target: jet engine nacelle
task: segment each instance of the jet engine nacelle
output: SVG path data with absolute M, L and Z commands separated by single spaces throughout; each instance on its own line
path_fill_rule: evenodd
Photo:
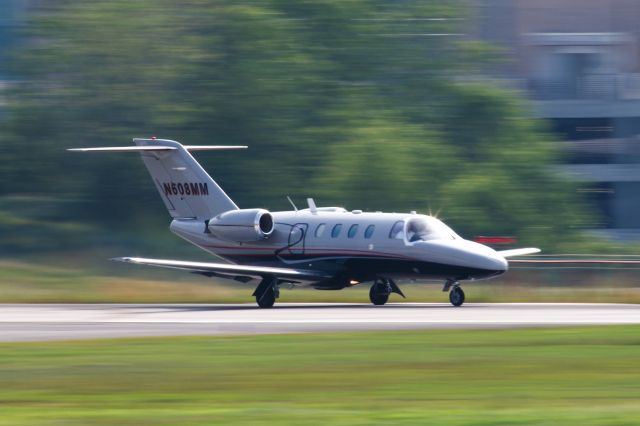
M 208 230 L 215 236 L 224 240 L 238 242 L 248 242 L 261 240 L 270 236 L 274 229 L 274 223 L 272 215 L 269 211 L 262 209 L 242 209 L 224 212 L 213 218 L 208 223 Z

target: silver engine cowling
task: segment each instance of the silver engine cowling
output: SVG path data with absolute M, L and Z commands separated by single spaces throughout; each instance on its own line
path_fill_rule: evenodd
M 257 241 L 268 238 L 273 232 L 274 228 L 274 223 L 272 215 L 269 211 L 262 209 L 243 209 L 224 212 L 213 218 L 208 223 L 208 230 L 217 238 L 229 241 L 240 242 L 246 242 Z

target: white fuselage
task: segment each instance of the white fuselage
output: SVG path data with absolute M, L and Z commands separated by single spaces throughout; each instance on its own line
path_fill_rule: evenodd
M 183 238 L 203 249 L 234 263 L 293 267 L 327 271 L 339 278 L 338 286 L 350 282 L 367 281 L 382 276 L 400 279 L 448 279 L 457 281 L 467 279 L 483 279 L 499 275 L 507 270 L 507 261 L 491 248 L 462 238 L 438 219 L 428 216 L 415 214 L 350 212 L 339 208 L 321 208 L 313 212 L 309 210 L 273 212 L 274 230 L 268 237 L 241 243 L 222 239 L 207 231 L 203 221 L 191 220 L 173 220 L 171 230 Z

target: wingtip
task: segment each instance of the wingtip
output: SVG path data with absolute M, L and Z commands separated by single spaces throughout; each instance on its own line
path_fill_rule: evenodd
M 530 255 L 540 253 L 541 251 L 540 249 L 531 247 L 532 248 L 523 248 L 515 249 L 501 250 L 496 253 L 506 258 Z

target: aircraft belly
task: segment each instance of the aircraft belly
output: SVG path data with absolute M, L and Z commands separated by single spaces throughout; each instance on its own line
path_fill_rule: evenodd
M 232 253 L 221 253 L 216 254 L 235 263 L 286 268 L 297 268 L 302 267 L 326 271 L 330 273 L 344 275 L 356 280 L 363 281 L 373 280 L 380 276 L 396 279 L 452 279 L 461 280 L 490 278 L 499 275 L 505 271 L 489 270 L 408 259 L 377 257 L 360 257 L 335 255 L 319 257 L 314 255 L 299 255 L 279 256 L 273 253 L 256 252 Z
M 457 280 L 480 279 L 485 279 L 499 275 L 505 271 L 480 269 L 468 267 L 416 260 L 390 259 L 350 259 L 345 263 L 345 267 L 363 280 L 373 277 L 382 276 L 395 279 L 453 279 Z

